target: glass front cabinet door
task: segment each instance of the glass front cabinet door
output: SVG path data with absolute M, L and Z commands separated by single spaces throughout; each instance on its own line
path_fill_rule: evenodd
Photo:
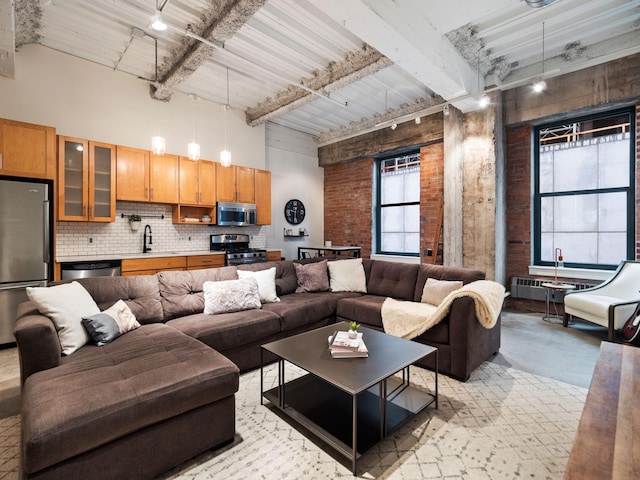
M 58 189 L 58 219 L 69 221 L 115 222 L 115 146 L 81 139 L 59 136 L 58 161 L 59 180 Z

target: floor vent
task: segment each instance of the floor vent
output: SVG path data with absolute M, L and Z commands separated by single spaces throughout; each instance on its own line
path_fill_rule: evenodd
M 543 279 L 528 277 L 512 277 L 510 294 L 512 298 L 529 299 L 543 301 L 545 300 L 546 290 L 542 285 L 544 283 L 548 283 L 553 281 L 547 278 Z M 593 287 L 599 283 L 591 283 L 564 281 L 561 283 L 575 286 L 577 290 Z M 562 301 L 564 297 L 564 292 L 556 292 L 552 299 L 557 303 Z

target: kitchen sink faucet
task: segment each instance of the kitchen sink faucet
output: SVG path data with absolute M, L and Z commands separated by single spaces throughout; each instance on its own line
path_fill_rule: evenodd
M 144 229 L 143 240 L 143 253 L 146 253 L 152 250 L 148 245 L 152 245 L 152 233 L 150 225 L 146 224 Z M 148 237 L 149 241 L 147 246 L 147 228 L 148 230 Z

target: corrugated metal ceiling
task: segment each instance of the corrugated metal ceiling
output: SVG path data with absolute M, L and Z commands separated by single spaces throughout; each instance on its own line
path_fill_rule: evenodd
M 640 1 L 608 0 L 558 0 L 547 7 L 532 9 L 522 0 L 449 0 L 445 2 L 414 0 L 226 0 L 213 2 L 200 0 L 165 0 L 159 3 L 170 29 L 161 33 L 150 29 L 150 18 L 157 6 L 154 0 L 15 0 L 16 38 L 37 38 L 42 45 L 154 82 L 156 78 L 156 38 L 160 82 L 167 80 L 168 90 L 191 94 L 222 105 L 226 103 L 226 73 L 229 68 L 230 107 L 244 110 L 253 123 L 269 120 L 319 137 L 325 144 L 387 119 L 476 93 L 485 84 L 510 84 L 542 73 L 542 23 L 545 27 L 544 72 L 565 73 L 640 51 Z M 302 83 L 318 93 L 309 97 L 295 86 Z M 455 104 L 465 111 L 475 107 L 467 100 Z M 181 60 L 187 47 L 193 53 L 190 63 Z M 185 36 L 185 32 L 205 38 L 205 42 Z M 476 72 L 479 62 L 483 78 L 479 80 Z

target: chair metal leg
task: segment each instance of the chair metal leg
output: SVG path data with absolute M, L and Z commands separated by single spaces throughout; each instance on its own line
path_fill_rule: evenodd
M 567 328 L 569 321 L 569 314 L 565 312 L 564 311 L 563 318 L 563 327 Z
M 608 340 L 609 342 L 613 342 L 615 341 L 614 334 L 615 330 L 614 329 L 614 308 L 610 306 L 609 308 L 608 317 Z

